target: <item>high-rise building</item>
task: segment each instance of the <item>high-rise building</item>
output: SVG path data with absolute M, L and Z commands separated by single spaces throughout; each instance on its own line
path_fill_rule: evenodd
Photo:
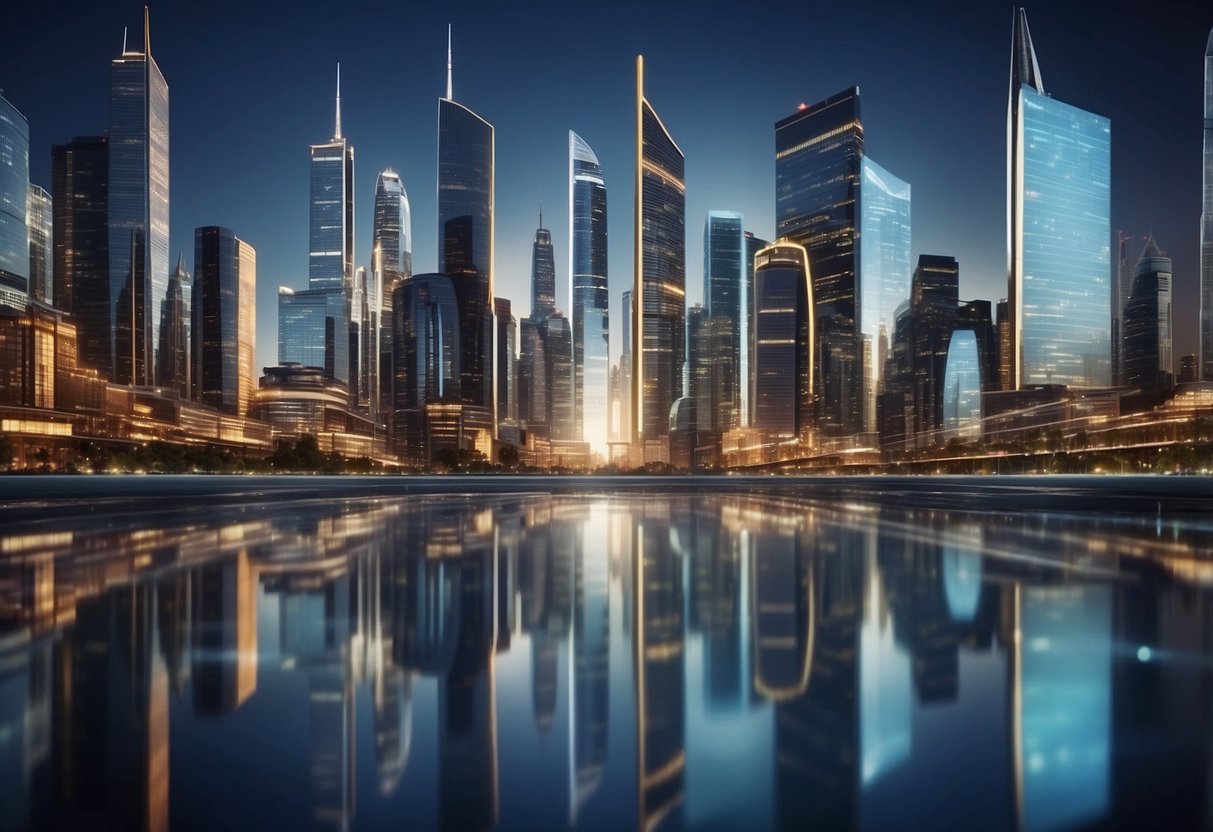
M 725 431 L 742 425 L 743 402 L 748 401 L 748 395 L 743 395 L 743 388 L 748 387 L 749 369 L 749 321 L 752 263 L 747 249 L 742 214 L 730 211 L 709 211 L 704 228 L 704 303 L 708 317 L 722 320 L 717 329 L 727 325 L 730 330 L 730 350 L 724 359 L 729 366 L 718 369 L 715 379 L 718 392 L 706 400 L 697 397 L 696 410 L 698 424 L 713 430 Z
M 519 368 L 516 387 L 518 394 L 518 419 L 526 430 L 540 436 L 548 437 L 550 424 L 548 362 L 545 350 L 545 329 L 543 320 L 529 317 L 520 321 L 519 334 Z
M 246 414 L 255 388 L 254 360 L 255 340 L 256 258 L 254 248 L 225 228 L 209 226 L 196 229 L 192 313 L 193 358 L 194 368 L 192 375 L 194 398 L 199 402 L 242 417 Z
M 573 439 L 587 441 L 592 452 L 605 454 L 609 438 L 609 311 L 607 233 L 607 194 L 602 170 L 592 149 L 578 134 L 569 131 L 569 148 L 570 296 L 573 351 Z
M 150 51 L 150 19 L 145 7 L 142 51 L 127 49 L 110 63 L 110 108 L 108 142 L 108 239 L 111 354 L 109 366 L 97 368 L 117 383 L 142 385 L 155 384 L 155 351 L 159 343 L 159 314 L 169 279 L 170 172 L 169 167 L 169 88 Z
M 756 258 L 758 252 L 770 245 L 769 241 L 755 236 L 752 232 L 746 231 L 744 235 L 746 271 L 746 305 L 743 311 L 742 324 L 746 330 L 745 335 L 740 344 L 742 359 L 738 382 L 740 397 L 740 425 L 745 426 L 749 425 L 753 414 L 752 402 L 753 374 L 752 370 L 753 336 L 751 329 L 753 320 L 753 292 Z
M 694 407 L 695 419 L 691 427 L 695 431 L 703 430 L 705 434 L 709 433 L 713 424 L 712 413 L 713 384 L 710 352 L 711 330 L 708 310 L 703 304 L 695 304 L 686 309 L 686 346 L 685 395 Z
M 1196 353 L 1191 353 L 1181 356 L 1179 374 L 1177 378 L 1177 383 L 1181 384 L 1188 383 L 1193 383 L 1198 381 L 1198 358 Z
M 108 375 L 111 364 L 111 326 L 108 278 L 108 225 L 107 221 L 108 143 L 106 137 L 77 137 L 70 142 L 52 147 L 52 190 L 54 265 L 54 306 L 74 315 L 78 332 L 79 363 Z
M 554 250 L 550 230 L 543 226 L 542 210 L 540 210 L 539 223 L 533 243 L 532 258 L 531 285 L 532 294 L 531 317 L 537 320 L 543 319 L 553 314 L 556 308 Z
M 863 427 L 862 353 L 858 329 L 858 283 L 859 269 L 857 240 L 864 141 L 857 88 L 853 87 L 812 106 L 802 105 L 797 112 L 776 123 L 776 234 L 806 247 L 811 267 L 816 319 L 817 426 L 824 435 L 842 436 L 858 433 Z
M 1110 120 L 1046 96 L 1023 8 L 1015 13 L 1008 110 L 1008 229 L 1009 255 L 1008 306 L 1011 322 L 1013 383 L 1016 389 L 1044 383 L 1096 388 L 1111 384 L 1111 310 L 1110 237 L 1111 141 Z
M 859 235 L 859 330 L 863 386 L 862 405 L 862 430 L 869 435 L 876 434 L 876 399 L 883 385 L 883 373 L 894 328 L 896 309 L 910 297 L 911 284 L 911 187 L 865 156 L 861 163 Z
M 942 379 L 941 424 L 943 438 L 970 441 L 980 439 L 982 410 L 981 406 L 982 378 L 976 333 L 972 330 L 956 329 L 950 337 Z
M 47 304 L 52 304 L 54 295 L 53 262 L 53 204 L 51 195 L 40 186 L 30 183 L 28 188 L 27 211 L 27 222 L 29 237 L 29 290 L 31 298 Z
M 27 226 L 27 216 L 29 193 L 29 128 L 27 119 L 4 97 L 0 95 L 0 162 L 0 228 L 0 303 L 23 310 L 30 291 L 29 281 L 30 259 L 29 234 Z
M 497 297 L 494 301 L 496 320 L 497 355 L 496 374 L 497 417 L 499 423 L 518 424 L 518 407 L 514 357 L 516 353 L 517 333 L 517 320 L 512 313 L 510 299 Z
M 1207 44 L 1204 63 L 1204 110 L 1203 133 L 1202 200 L 1200 267 L 1200 328 L 1199 373 L 1202 380 L 1213 381 L 1213 30 L 1211 30 Z
M 392 361 L 392 297 L 397 285 L 412 274 L 412 243 L 410 202 L 400 176 L 389 168 L 379 174 L 376 184 L 372 252 L 372 286 L 371 291 L 373 342 L 378 344 L 378 356 L 370 356 L 374 362 L 372 374 L 377 380 L 378 398 L 373 415 L 380 424 L 385 424 L 391 409 Z
M 337 380 L 348 389 L 347 373 L 338 371 L 349 366 L 349 304 L 345 292 L 326 289 L 295 290 L 281 285 L 278 291 L 278 363 L 323 368 L 330 379 Z
M 367 270 L 365 266 L 356 268 L 351 295 L 350 352 L 349 360 L 352 404 L 365 414 L 370 410 L 370 395 L 375 364 L 371 357 L 373 352 L 377 354 L 377 347 L 371 339 L 371 296 Z
M 644 95 L 643 55 L 636 58 L 636 195 L 634 238 L 632 420 L 634 441 L 642 446 L 643 461 L 663 461 L 669 453 L 665 447 L 672 402 L 682 397 L 685 350 L 685 190 L 684 155 Z
M 632 317 L 634 309 L 631 290 L 625 290 L 622 294 L 620 337 L 621 353 L 619 361 L 612 372 L 611 434 L 614 442 L 631 444 L 634 440 L 632 421 L 632 385 L 631 381 L 633 365 L 632 350 L 633 341 L 632 330 Z
M 757 430 L 783 436 L 800 436 L 803 430 L 811 425 L 816 368 L 813 353 L 818 342 L 815 329 L 818 322 L 813 312 L 815 297 L 809 255 L 804 247 L 789 240 L 779 240 L 758 253 L 755 266 L 753 339 L 754 408 L 751 426 Z
M 393 447 L 401 459 L 420 465 L 429 465 L 433 458 L 427 421 L 427 405 L 458 405 L 461 399 L 461 345 L 458 301 L 452 279 L 444 274 L 423 274 L 412 276 L 400 282 L 393 293 L 393 347 L 395 352 L 393 387 Z
M 1136 266 L 1132 291 L 1124 311 L 1124 330 L 1125 384 L 1143 390 L 1168 390 L 1173 384 L 1172 346 L 1172 259 L 1162 254 L 1152 236 L 1148 241 Z
M 438 181 L 437 188 L 439 268 L 451 278 L 459 304 L 461 343 L 462 400 L 464 404 L 484 409 L 491 415 L 495 403 L 493 397 L 493 315 L 494 127 L 479 115 L 453 99 L 450 42 L 448 33 L 447 90 L 438 107 Z
M 157 353 L 158 359 L 157 377 L 162 386 L 175 390 L 185 399 L 192 396 L 191 336 L 192 318 L 191 310 L 192 298 L 191 276 L 185 267 L 183 251 L 179 256 L 177 267 L 169 280 L 167 292 L 161 310 L 160 342 Z
M 542 334 L 546 367 L 549 425 L 549 437 L 554 440 L 569 441 L 574 440 L 574 414 L 572 348 L 572 337 L 570 321 L 561 312 L 557 311 L 542 320 Z

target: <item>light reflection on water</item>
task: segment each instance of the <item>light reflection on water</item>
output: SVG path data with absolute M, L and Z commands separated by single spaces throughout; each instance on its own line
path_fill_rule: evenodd
M 615 497 L 537 495 L 310 501 L 219 509 L 131 526 L 102 517 L 0 534 L 0 828 L 538 828 L 1068 828 L 1209 825 L 1213 688 L 1213 605 L 1200 556 L 1211 548 L 1208 529 L 1042 515 L 987 515 L 728 496 Z

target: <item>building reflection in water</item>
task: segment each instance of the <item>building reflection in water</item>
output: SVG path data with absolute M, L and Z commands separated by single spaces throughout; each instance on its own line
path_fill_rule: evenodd
M 954 516 L 945 512 L 714 496 L 644 499 L 514 496 L 429 498 L 223 509 L 159 527 L 93 522 L 48 534 L 35 524 L 0 533 L 0 829 L 117 828 L 147 830 L 249 824 L 280 815 L 284 824 L 324 829 L 379 828 L 402 818 L 447 829 L 528 828 L 564 814 L 570 827 L 895 828 L 915 826 L 1052 829 L 1159 822 L 1192 827 L 1213 819 L 1213 576 L 1194 555 L 1210 544 L 1208 529 L 1033 515 Z

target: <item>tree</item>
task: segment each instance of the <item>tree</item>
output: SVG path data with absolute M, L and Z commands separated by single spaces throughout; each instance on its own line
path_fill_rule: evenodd
M 6 435 L 0 433 L 0 470 L 8 470 L 11 466 L 16 453 L 15 443 Z
M 518 448 L 512 445 L 503 445 L 498 452 L 498 460 L 501 465 L 508 469 L 513 470 L 519 466 L 520 458 Z

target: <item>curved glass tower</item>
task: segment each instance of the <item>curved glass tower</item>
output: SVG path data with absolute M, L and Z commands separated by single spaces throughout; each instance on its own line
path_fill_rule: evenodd
M 370 373 L 373 388 L 378 390 L 378 397 L 371 396 L 373 415 L 383 424 L 385 412 L 390 411 L 392 351 L 391 346 L 392 325 L 391 318 L 393 292 L 401 281 L 411 276 L 412 264 L 411 212 L 407 194 L 399 174 L 389 168 L 378 175 L 376 184 L 372 250 L 372 285 L 369 292 L 370 324 L 369 342 L 378 346 L 366 356 L 372 365 Z
M 192 380 L 196 399 L 202 403 L 241 417 L 247 413 L 255 383 L 254 369 L 256 256 L 253 248 L 225 228 L 211 226 L 195 229 L 195 278 L 193 284 L 192 316 L 193 360 L 195 365 Z
M 643 56 L 637 56 L 636 75 L 636 190 L 633 313 L 633 440 L 653 450 L 645 452 L 644 461 L 663 460 L 669 450 L 661 450 L 668 436 L 670 411 L 674 401 L 682 397 L 685 348 L 685 192 L 684 155 L 643 94 Z
M 1151 236 L 1136 266 L 1132 292 L 1125 307 L 1124 321 L 1125 335 L 1125 384 L 1144 390 L 1165 390 L 1170 388 L 1173 380 L 1172 357 L 1172 260 L 1161 252 Z
M 437 185 L 439 265 L 453 283 L 460 311 L 462 394 L 463 403 L 493 411 L 493 277 L 494 127 L 480 116 L 452 98 L 448 52 L 448 95 L 438 101 L 438 181 Z
M 101 370 L 117 383 L 148 385 L 154 383 L 154 352 L 159 340 L 159 312 L 169 279 L 169 89 L 150 51 L 150 27 L 145 8 L 143 51 L 126 50 L 111 62 L 108 175 L 108 232 L 111 366 Z
M 716 322 L 709 327 L 719 332 L 725 332 L 729 348 L 723 362 L 728 366 L 717 366 L 717 362 L 709 360 L 709 371 L 714 391 L 705 399 L 697 402 L 697 419 L 701 432 L 706 428 L 714 433 L 726 431 L 748 421 L 740 416 L 748 406 L 750 277 L 752 263 L 748 253 L 742 213 L 712 210 L 704 222 L 704 302 L 708 315 Z
M 458 300 L 452 280 L 445 274 L 423 274 L 410 277 L 397 285 L 393 299 L 393 343 L 394 347 L 393 406 L 393 440 L 396 453 L 402 458 L 418 464 L 428 464 L 431 460 L 426 450 L 426 405 L 434 403 L 455 403 L 460 401 L 461 360 Z
M 942 413 L 942 426 L 945 438 L 956 438 L 966 441 L 978 439 L 981 434 L 981 372 L 976 334 L 973 330 L 957 329 L 952 333 L 949 343 L 943 380 Z
M 753 393 L 754 411 L 751 425 L 759 430 L 783 436 L 796 436 L 809 425 L 815 379 L 814 356 L 816 337 L 814 298 L 808 254 L 805 247 L 787 240 L 780 240 L 756 254 L 753 302 Z
M 1110 121 L 1045 95 L 1023 8 L 1015 17 L 1010 87 L 1008 128 L 1009 272 L 1008 293 L 1012 338 L 1012 385 L 1017 389 L 1044 383 L 1096 388 L 1111 384 L 1111 322 L 1110 227 L 1111 146 Z
M 609 436 L 609 304 L 607 266 L 607 195 L 601 167 L 592 149 L 578 134 L 569 131 L 570 298 L 572 307 L 574 438 L 588 442 L 592 452 L 606 453 Z
M 0 167 L 0 303 L 23 308 L 29 291 L 30 253 L 27 218 L 29 183 L 29 129 L 27 119 L 9 102 L 0 95 L 0 157 L 4 162 Z

